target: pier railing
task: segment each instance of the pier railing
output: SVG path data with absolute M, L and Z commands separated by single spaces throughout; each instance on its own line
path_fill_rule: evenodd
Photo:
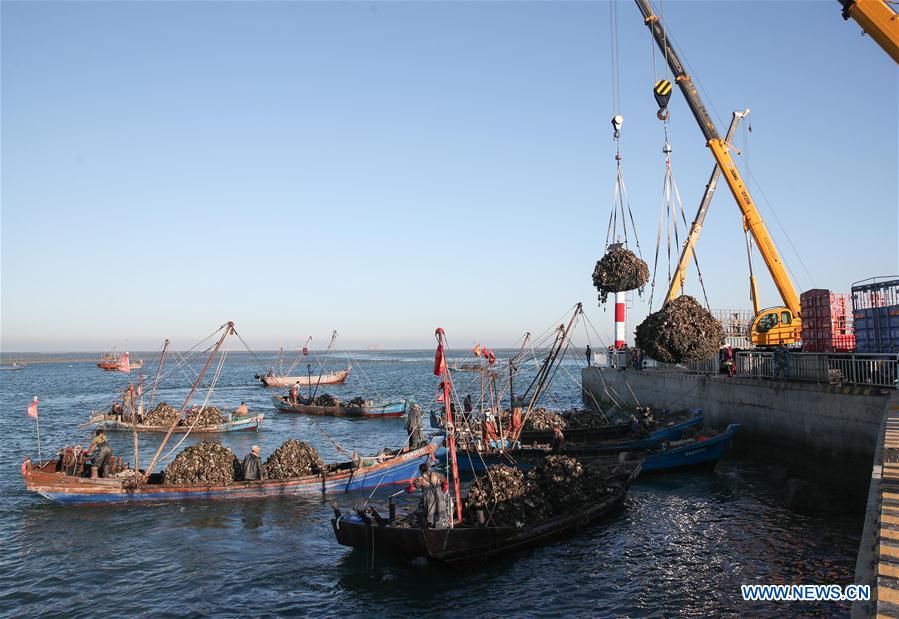
M 809 381 L 826 384 L 861 385 L 896 388 L 899 375 L 899 354 L 810 353 L 791 353 L 788 358 L 789 370 L 789 380 Z M 736 353 L 736 364 L 737 376 L 748 378 L 771 379 L 777 374 L 772 352 L 748 351 Z M 786 378 L 785 372 L 781 371 L 778 378 Z
M 807 353 L 790 353 L 788 358 L 789 368 L 789 380 L 813 382 L 822 384 L 857 385 L 896 388 L 899 377 L 899 354 Z M 736 375 L 743 378 L 762 379 L 773 379 L 777 373 L 772 351 L 742 351 L 735 354 Z M 723 366 L 717 358 L 684 364 L 670 364 L 658 362 L 649 358 L 644 358 L 643 368 L 687 373 L 716 375 L 722 372 Z M 599 367 L 630 368 L 636 369 L 630 351 L 596 351 L 593 356 L 593 364 Z M 778 378 L 786 378 L 785 372 L 780 372 Z

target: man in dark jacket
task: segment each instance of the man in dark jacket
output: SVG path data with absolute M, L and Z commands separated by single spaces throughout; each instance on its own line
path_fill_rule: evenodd
M 257 445 L 253 445 L 249 454 L 244 459 L 242 465 L 244 479 L 249 481 L 262 479 L 262 466 L 261 459 L 259 455 L 260 451 L 260 447 Z
M 98 477 L 106 477 L 107 466 L 110 462 L 113 452 L 109 445 L 103 428 L 96 429 L 95 436 L 85 453 L 90 456 L 96 449 L 96 455 L 94 456 L 92 466 L 96 468 Z

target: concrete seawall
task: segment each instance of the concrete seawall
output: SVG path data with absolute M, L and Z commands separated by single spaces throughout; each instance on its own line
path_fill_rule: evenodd
M 739 453 L 781 464 L 805 479 L 833 486 L 837 482 L 860 507 L 866 493 L 879 432 L 891 390 L 861 387 L 842 387 L 795 382 L 780 382 L 730 378 L 723 375 L 690 374 L 663 370 L 642 370 L 589 367 L 582 370 L 582 382 L 587 402 L 591 396 L 607 407 L 614 401 L 657 407 L 704 409 L 707 422 L 716 426 L 738 423 L 742 426 L 734 442 L 734 449 Z

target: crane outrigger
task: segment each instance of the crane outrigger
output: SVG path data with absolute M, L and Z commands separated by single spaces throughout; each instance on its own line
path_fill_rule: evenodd
M 728 141 L 721 138 L 690 77 L 666 34 L 660 19 L 654 12 L 648 0 L 635 0 L 654 39 L 664 55 L 677 83 L 702 131 L 716 162 L 716 168 L 697 217 L 688 235 L 665 301 L 669 302 L 678 296 L 695 246 L 719 171 L 723 171 L 726 182 L 743 215 L 744 229 L 753 237 L 784 304 L 759 310 L 753 275 L 750 279 L 755 314 L 751 324 L 751 336 L 754 344 L 760 346 L 775 346 L 781 341 L 787 344 L 798 342 L 801 334 L 799 297 L 789 277 L 771 236 L 730 153 Z

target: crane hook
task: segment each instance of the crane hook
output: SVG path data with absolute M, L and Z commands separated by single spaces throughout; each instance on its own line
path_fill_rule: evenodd
M 611 122 L 613 126 L 614 130 L 614 139 L 620 139 L 620 129 L 623 124 L 624 120 L 623 115 L 616 115 L 612 118 Z
M 667 121 L 670 116 L 670 112 L 667 107 L 663 107 L 657 112 L 657 116 L 660 121 Z

